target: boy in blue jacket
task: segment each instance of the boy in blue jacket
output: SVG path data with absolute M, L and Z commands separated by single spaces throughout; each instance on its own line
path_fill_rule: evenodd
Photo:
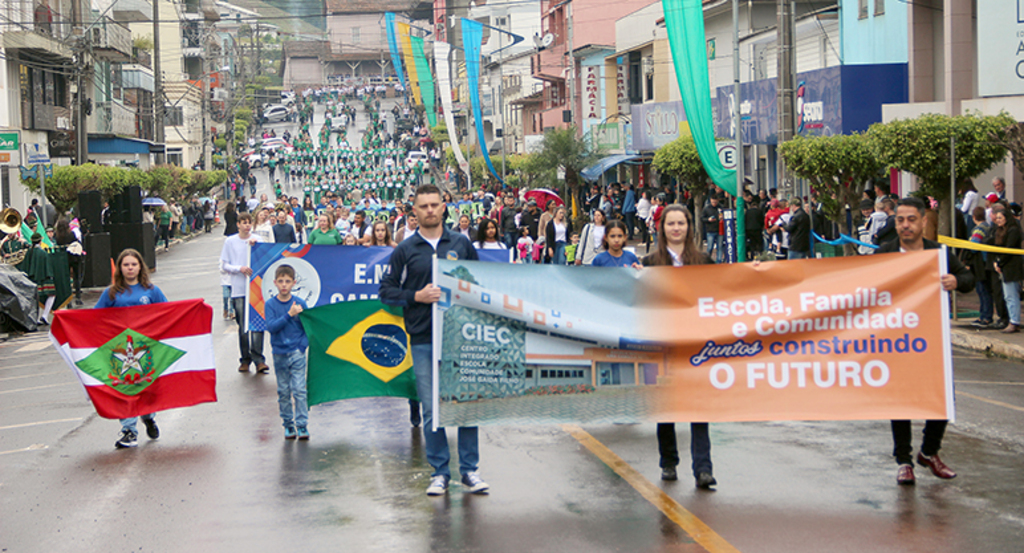
M 279 408 L 285 430 L 285 439 L 309 440 L 306 379 L 306 362 L 305 351 L 308 346 L 308 341 L 298 316 L 307 306 L 303 300 L 290 294 L 295 283 L 295 271 L 291 266 L 281 265 L 276 269 L 274 282 L 278 290 L 278 294 L 266 302 L 265 308 L 267 327 L 271 335 L 275 374 L 277 379 Z

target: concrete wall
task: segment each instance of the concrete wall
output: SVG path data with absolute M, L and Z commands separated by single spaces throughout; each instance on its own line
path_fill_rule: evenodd
M 572 44 L 574 49 L 590 44 L 613 45 L 616 41 L 616 28 L 615 24 L 618 19 L 641 8 L 654 3 L 661 3 L 656 0 L 639 0 L 630 2 L 621 0 L 575 0 L 571 3 L 572 23 Z
M 327 28 L 328 40 L 331 44 L 334 53 L 356 53 L 363 54 L 370 50 L 378 50 L 389 51 L 388 45 L 381 14 L 374 13 L 372 14 L 355 14 L 333 15 L 327 17 Z M 358 29 L 358 37 L 353 36 L 353 29 Z
M 184 72 L 184 59 L 182 53 L 182 39 L 181 26 L 178 14 L 175 7 L 170 0 L 154 0 L 159 2 L 160 32 L 160 61 L 164 82 L 182 81 L 187 78 Z M 129 23 L 132 37 L 153 36 L 153 22 Z M 152 14 L 151 10 L 145 13 L 149 18 Z
M 841 54 L 844 64 L 906 63 L 908 59 L 907 27 L 908 23 L 908 7 L 906 1 L 896 0 L 869 0 L 867 18 L 859 18 L 858 2 L 849 0 L 840 3 L 840 20 L 842 45 Z M 884 14 L 875 15 L 875 5 L 878 1 L 884 3 Z
M 317 58 L 291 58 L 288 61 L 284 77 L 284 89 L 289 90 L 293 90 L 299 86 L 322 86 L 325 82 L 322 66 Z

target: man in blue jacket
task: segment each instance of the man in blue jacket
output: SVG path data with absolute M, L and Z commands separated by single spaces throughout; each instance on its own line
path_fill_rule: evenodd
M 634 231 L 636 223 L 636 216 L 637 212 L 636 201 L 636 197 L 633 185 L 629 184 L 626 191 L 622 206 L 622 210 L 628 230 L 628 240 L 632 241 L 634 238 Z
M 406 330 L 409 335 L 418 397 L 422 400 L 426 456 L 434 471 L 426 495 L 437 496 L 446 494 L 451 476 L 449 467 L 450 453 L 445 428 L 432 429 L 432 305 L 441 299 L 441 289 L 432 283 L 433 259 L 435 255 L 452 260 L 457 259 L 478 260 L 476 251 L 465 236 L 444 228 L 442 218 L 445 206 L 439 189 L 431 184 L 417 188 L 413 203 L 413 209 L 420 227 L 412 237 L 404 240 L 395 248 L 390 258 L 390 271 L 381 282 L 379 296 L 384 304 L 403 306 Z M 489 487 L 476 472 L 479 459 L 478 432 L 477 427 L 459 427 L 458 440 L 460 472 L 465 491 L 472 493 L 487 493 Z

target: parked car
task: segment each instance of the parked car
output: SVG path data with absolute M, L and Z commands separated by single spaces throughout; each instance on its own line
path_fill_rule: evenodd
M 281 91 L 280 95 L 281 99 L 281 104 L 290 107 L 295 104 L 295 93 L 292 91 Z
M 429 158 L 425 152 L 419 151 L 412 151 L 407 154 L 406 163 L 407 167 L 414 168 L 416 164 L 421 162 L 425 166 L 429 165 Z
M 250 167 L 254 169 L 262 167 L 267 158 L 266 154 L 259 150 L 250 150 L 244 153 L 240 156 L 248 163 Z
M 274 105 L 266 108 L 263 114 L 263 118 L 265 122 L 270 123 L 282 122 L 288 120 L 291 114 L 291 110 L 287 107 L 282 105 Z

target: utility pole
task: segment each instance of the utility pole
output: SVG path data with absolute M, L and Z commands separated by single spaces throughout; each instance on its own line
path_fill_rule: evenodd
M 778 110 L 778 145 L 793 139 L 795 134 L 795 50 L 794 46 L 795 14 L 795 0 L 777 0 L 778 66 L 777 84 L 778 94 L 777 102 Z M 778 188 L 787 195 L 793 193 L 793 178 L 780 155 L 778 161 Z
M 75 158 L 77 165 L 82 165 L 88 162 L 88 136 L 86 108 L 88 103 L 83 77 L 87 69 L 86 56 L 89 50 L 88 35 L 84 35 L 78 42 L 75 55 L 76 85 L 76 97 L 74 117 L 75 137 L 76 141 Z M 77 20 L 75 24 L 81 24 Z M 81 13 L 77 11 L 76 16 Z
M 152 0 L 153 16 L 153 30 L 154 52 L 153 58 L 154 80 L 153 110 L 154 116 L 154 141 L 162 150 L 156 154 L 156 163 L 161 164 L 165 163 L 164 115 L 164 97 L 161 64 L 160 35 L 159 6 L 160 0 Z
M 732 115 L 735 127 L 736 153 L 737 158 L 736 175 L 736 220 L 737 262 L 746 262 L 746 252 L 745 209 L 743 193 L 745 188 L 745 159 L 743 145 L 743 134 L 741 116 L 740 55 L 739 36 L 739 0 L 733 0 L 732 5 L 733 27 L 733 61 L 734 81 L 733 90 L 734 98 Z

